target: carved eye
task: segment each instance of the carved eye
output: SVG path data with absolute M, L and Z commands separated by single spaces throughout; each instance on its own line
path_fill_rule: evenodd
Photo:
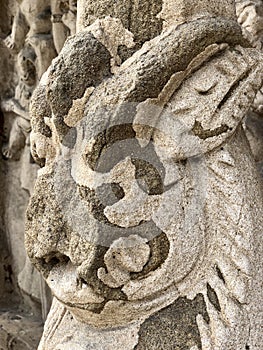
M 90 168 L 94 171 L 104 173 L 111 171 L 114 167 L 117 164 L 127 157 L 130 157 L 132 163 L 135 167 L 135 178 L 140 188 L 146 193 L 150 195 L 157 195 L 162 194 L 164 190 L 163 181 L 165 174 L 165 170 L 158 156 L 155 151 L 153 144 L 149 143 L 147 147 L 142 148 L 135 136 L 135 132 L 132 127 L 132 124 L 124 124 L 114 126 L 99 134 L 96 138 L 91 149 L 86 155 L 86 160 Z
M 150 195 L 158 195 L 163 193 L 164 191 L 163 180 L 161 175 L 157 168 L 152 164 L 142 159 L 131 159 L 132 163 L 134 164 L 136 168 L 135 177 L 139 186 L 142 190 Z
M 102 185 L 98 187 L 97 186 L 96 193 L 101 202 L 106 206 L 110 206 L 122 199 L 125 195 L 123 188 L 117 183 L 106 183 Z

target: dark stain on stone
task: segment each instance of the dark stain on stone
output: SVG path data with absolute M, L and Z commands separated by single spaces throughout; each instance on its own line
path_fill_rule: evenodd
M 218 266 L 217 264 L 215 267 L 218 277 L 223 281 L 224 285 L 225 284 L 225 280 L 223 275 L 219 267 Z
M 209 324 L 209 317 L 207 312 L 204 298 L 202 294 L 198 294 L 193 300 L 190 300 L 185 297 L 178 298 L 174 303 L 163 309 L 157 312 L 147 319 L 141 326 L 139 333 L 139 340 L 135 350 L 159 350 L 163 349 L 168 350 L 189 350 L 191 347 L 196 346 L 201 350 L 202 348 L 201 339 L 196 319 L 197 315 L 202 315 L 205 321 Z
M 44 270 L 45 271 L 45 275 L 48 275 L 48 271 L 49 273 L 55 266 L 62 265 L 66 265 L 70 259 L 69 258 L 69 257 L 61 253 L 52 251 L 43 257 L 38 259 L 38 264 L 41 265 L 41 269 L 42 271 Z
M 212 130 L 207 129 L 205 130 L 199 121 L 196 120 L 194 125 L 192 129 L 192 131 L 194 135 L 199 137 L 199 138 L 204 140 L 211 137 L 218 136 L 223 133 L 227 132 L 229 129 L 229 127 L 225 124 L 221 125 L 221 126 L 216 128 Z
M 163 180 L 160 173 L 156 167 L 154 165 L 147 161 L 143 159 L 134 159 L 132 158 L 131 160 L 133 164 L 136 168 L 135 173 L 135 178 L 136 178 L 139 185 L 143 190 L 146 193 L 150 195 L 159 195 L 163 193 L 164 191 Z
M 60 143 L 64 144 L 66 146 L 68 141 L 68 137 L 67 136 L 70 132 L 70 128 L 64 121 L 64 116 L 60 115 L 62 116 L 56 115 L 58 116 L 54 116 L 54 124 L 56 129 L 57 135 L 58 133 Z
M 221 310 L 221 308 L 218 297 L 214 289 L 207 283 L 207 294 L 208 298 L 211 303 L 219 313 Z
M 37 18 L 41 20 L 46 20 L 46 21 L 50 20 L 51 12 L 51 8 L 52 7 L 48 6 L 39 14 L 38 14 Z M 52 28 L 51 24 L 50 27 L 50 31 L 47 31 L 40 34 L 47 34 L 51 32 Z
M 105 298 L 105 302 L 99 305 L 102 307 L 95 308 L 92 312 L 99 313 L 102 311 L 104 307 L 106 302 L 110 300 L 127 300 L 127 296 L 121 290 L 121 288 L 112 288 L 106 285 L 100 280 L 98 279 L 97 272 L 100 267 L 107 269 L 104 260 L 104 256 L 109 248 L 97 245 L 95 254 L 92 261 L 88 266 L 85 272 L 80 272 L 79 277 L 83 279 L 87 284 L 87 285 L 91 286 L 95 293 Z
M 226 102 L 226 101 L 230 99 L 235 90 L 239 87 L 243 79 L 244 81 L 249 75 L 251 71 L 251 70 L 248 71 L 244 72 L 242 77 L 239 78 L 230 88 L 227 93 L 221 101 L 218 106 L 217 109 L 220 110 Z
M 142 271 L 138 273 L 131 273 L 131 279 L 135 279 L 140 278 L 145 276 L 150 272 L 155 270 L 159 267 L 164 263 L 168 256 L 170 245 L 169 241 L 165 233 L 162 232 L 162 233 L 158 235 L 151 240 L 149 241 L 150 251 L 150 257 L 147 263 L 144 267 Z
M 132 124 L 123 124 L 121 125 L 117 125 L 110 127 L 106 130 L 98 134 L 94 143 L 91 151 L 86 154 L 86 159 L 91 169 L 96 171 L 100 171 L 101 165 L 99 162 L 102 153 L 106 151 L 109 147 L 118 142 L 121 141 L 135 138 L 135 132 L 132 127 Z M 110 164 L 110 169 L 102 172 L 108 171 L 112 168 Z M 105 163 L 104 166 L 105 168 Z
M 112 226 L 117 226 L 113 224 L 107 219 L 107 218 L 104 213 L 104 210 L 106 206 L 104 202 L 103 204 L 97 194 L 97 191 L 91 189 L 87 187 L 82 186 L 78 186 L 78 191 L 82 199 L 84 199 L 88 206 L 88 208 L 93 217 L 101 223 L 108 224 L 106 225 Z M 100 191 L 100 189 L 97 190 Z

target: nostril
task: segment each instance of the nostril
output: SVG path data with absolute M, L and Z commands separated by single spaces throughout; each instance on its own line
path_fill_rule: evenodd
M 78 277 L 77 280 L 77 286 L 80 288 L 87 288 L 88 286 L 88 284 L 86 280 L 81 277 Z
M 45 261 L 46 263 L 51 265 L 54 266 L 60 263 L 61 262 L 66 262 L 66 259 L 62 258 L 64 259 L 58 257 L 54 257 L 50 259 L 45 259 Z
M 42 258 L 38 259 L 38 265 L 43 272 L 44 273 L 48 273 L 52 270 L 51 269 L 58 265 L 67 264 L 70 260 L 71 259 L 67 256 L 58 252 L 52 252 L 47 255 L 43 256 Z

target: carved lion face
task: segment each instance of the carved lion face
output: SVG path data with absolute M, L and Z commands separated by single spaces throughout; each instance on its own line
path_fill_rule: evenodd
M 36 240 L 27 244 L 34 255 L 34 261 L 44 274 L 55 296 L 67 306 L 78 319 L 95 325 L 106 326 L 117 323 L 123 324 L 131 321 L 139 316 L 136 310 L 140 302 L 145 310 L 155 310 L 155 300 L 160 298 L 177 281 L 183 279 L 191 269 L 201 249 L 202 239 L 197 223 L 198 219 L 192 210 L 196 209 L 195 194 L 196 179 L 193 175 L 200 165 L 197 160 L 188 160 L 182 149 L 182 138 L 188 137 L 186 131 L 166 114 L 164 123 L 159 123 L 159 128 L 134 122 L 134 116 L 126 117 L 133 111 L 135 115 L 142 114 L 143 104 L 128 104 L 104 109 L 90 110 L 65 136 L 66 142 L 57 145 L 57 155 L 52 164 L 43 168 L 37 182 L 36 191 L 28 211 L 28 220 L 31 224 Z M 119 115 L 119 121 L 104 128 L 102 127 L 110 115 Z M 152 134 L 150 141 L 143 138 L 150 133 Z M 162 113 L 159 108 L 151 106 L 151 111 L 156 108 L 158 113 Z M 177 158 L 181 152 L 181 161 Z
M 247 81 L 250 69 L 255 63 L 248 52 L 239 47 L 228 51 L 228 45 L 209 44 L 206 50 L 197 51 L 185 66 L 185 57 L 176 58 L 178 42 L 186 28 L 179 28 L 177 32 L 164 33 L 160 40 L 160 47 L 154 39 L 121 66 L 119 72 L 112 75 L 110 68 L 111 56 L 106 47 L 87 30 L 69 39 L 50 69 L 45 82 L 36 91 L 31 106 L 33 131 L 42 135 L 41 142 L 47 142 L 48 147 L 37 147 L 38 140 L 35 136 L 35 150 L 45 150 L 37 156 L 47 160 L 39 175 L 27 214 L 26 246 L 33 263 L 42 271 L 55 296 L 80 320 L 98 327 L 110 327 L 126 324 L 147 316 L 171 303 L 179 296 L 191 291 L 193 282 L 202 283 L 205 254 L 205 228 L 202 224 L 202 210 L 205 199 L 205 169 L 202 159 L 202 152 L 212 152 L 233 135 L 245 112 L 249 99 L 253 99 L 255 87 L 262 84 L 257 72 Z M 208 22 L 214 32 L 216 23 L 212 18 L 201 28 L 206 39 Z M 241 101 L 236 109 L 229 108 L 232 98 Z M 232 162 L 231 157 L 226 154 L 222 162 Z M 188 45 L 188 29 L 183 42 Z M 247 87 L 243 96 L 243 84 Z M 180 58 L 184 63 L 177 65 Z M 192 45 L 191 50 L 199 46 Z M 170 50 L 171 43 L 175 46 Z

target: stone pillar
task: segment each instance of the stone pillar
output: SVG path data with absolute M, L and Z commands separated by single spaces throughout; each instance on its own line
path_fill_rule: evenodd
M 234 1 L 189 0 L 137 1 L 89 1 L 79 0 L 77 34 L 69 38 L 36 89 L 31 102 L 31 145 L 33 156 L 41 167 L 27 213 L 26 232 L 26 248 L 32 263 L 41 271 L 54 295 L 54 300 L 38 350 L 92 349 L 111 350 L 153 350 L 166 349 L 213 350 L 262 349 L 260 326 L 263 317 L 257 309 L 262 293 L 260 227 L 262 223 L 262 183 L 243 128 L 243 120 L 262 84 L 263 55 L 244 38 L 236 17 Z

